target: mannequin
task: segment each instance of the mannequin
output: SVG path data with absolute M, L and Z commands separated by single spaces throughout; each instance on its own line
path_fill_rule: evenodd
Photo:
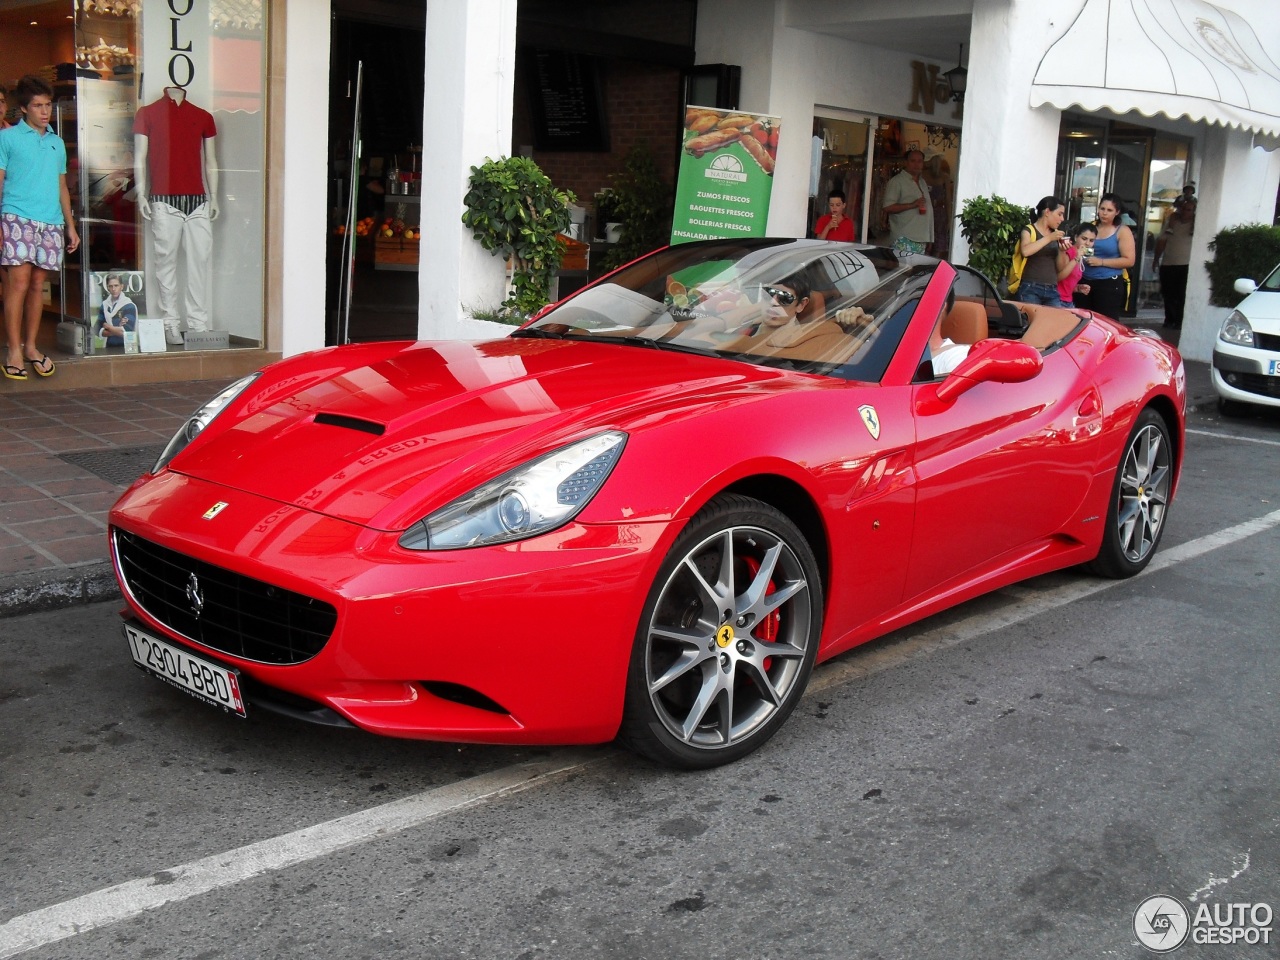
M 139 108 L 134 120 L 135 168 L 139 211 L 153 226 L 153 260 L 157 290 L 156 305 L 166 325 L 166 342 L 182 345 L 181 323 L 184 316 L 189 330 L 208 331 L 212 272 L 212 221 L 218 217 L 218 172 L 215 147 L 216 125 L 211 114 L 190 102 L 183 87 L 170 86 L 152 103 Z M 181 314 L 178 308 L 178 264 L 181 257 L 186 283 Z

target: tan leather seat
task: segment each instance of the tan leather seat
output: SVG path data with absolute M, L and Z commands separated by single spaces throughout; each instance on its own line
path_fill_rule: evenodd
M 1073 330 L 1081 322 L 1079 317 L 1067 309 L 1039 304 L 1018 303 L 1019 307 L 1027 316 L 1030 325 L 1020 340 L 1038 349 L 1043 350 L 1060 340 Z
M 974 344 L 988 337 L 988 320 L 984 309 L 979 303 L 963 300 L 957 300 L 944 319 L 941 328 L 941 336 L 957 344 Z

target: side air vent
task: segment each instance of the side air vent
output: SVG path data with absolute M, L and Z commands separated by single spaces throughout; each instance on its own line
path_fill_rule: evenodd
M 444 681 L 419 681 L 428 692 L 435 696 L 448 701 L 490 712 L 510 716 L 509 711 L 479 691 L 461 684 Z
M 326 413 L 317 413 L 314 418 L 315 423 L 330 425 L 365 432 L 380 437 L 385 431 L 385 425 L 371 421 L 348 416 Z

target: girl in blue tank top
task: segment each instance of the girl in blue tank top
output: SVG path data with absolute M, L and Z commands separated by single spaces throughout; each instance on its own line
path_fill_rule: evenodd
M 1129 298 L 1130 286 L 1126 271 L 1135 264 L 1135 241 L 1131 230 L 1122 223 L 1123 209 L 1120 198 L 1114 192 L 1102 195 L 1098 208 L 1097 237 L 1093 246 L 1093 254 L 1084 259 L 1084 276 L 1091 290 L 1080 299 L 1085 308 L 1115 319 L 1121 318 Z

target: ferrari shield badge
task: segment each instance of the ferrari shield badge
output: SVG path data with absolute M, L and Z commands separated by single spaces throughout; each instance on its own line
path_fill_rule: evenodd
M 203 515 L 203 520 L 211 520 L 214 518 L 228 506 L 227 502 L 219 501 L 210 507 Z
M 869 404 L 864 404 L 857 409 L 865 426 L 873 440 L 878 440 L 881 430 L 877 412 L 873 406 Z

